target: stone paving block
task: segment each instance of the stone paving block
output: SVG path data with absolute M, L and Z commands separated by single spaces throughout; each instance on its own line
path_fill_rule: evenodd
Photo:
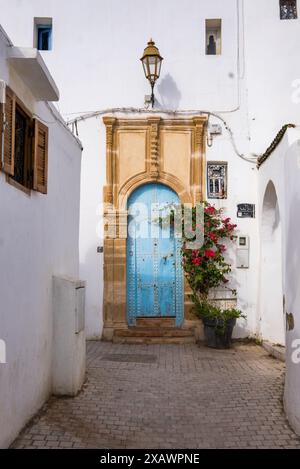
M 44 409 L 21 434 L 11 447 L 16 448 L 143 448 L 147 449 L 158 448 L 300 448 L 300 440 L 290 428 L 283 412 L 282 401 L 285 364 L 269 357 L 266 351 L 259 346 L 238 344 L 233 350 L 214 350 L 192 344 L 176 345 L 127 345 L 93 341 L 88 343 L 88 363 L 87 380 L 80 394 L 73 399 L 52 397 Z

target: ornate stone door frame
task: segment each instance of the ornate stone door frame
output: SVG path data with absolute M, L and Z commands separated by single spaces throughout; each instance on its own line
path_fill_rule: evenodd
M 156 116 L 150 116 L 146 118 L 124 118 L 104 117 L 103 121 L 106 127 L 106 184 L 104 191 L 105 216 L 107 224 L 105 228 L 104 245 L 104 323 L 103 338 L 111 341 L 115 329 L 122 329 L 127 328 L 126 311 L 126 249 L 127 227 L 127 200 L 131 193 L 139 186 L 151 182 L 160 182 L 172 188 L 178 195 L 182 203 L 189 203 L 193 204 L 205 199 L 205 135 L 207 120 L 206 116 L 200 116 L 189 118 L 182 118 L 166 119 Z M 186 296 L 185 307 L 185 317 L 188 317 L 190 305 Z

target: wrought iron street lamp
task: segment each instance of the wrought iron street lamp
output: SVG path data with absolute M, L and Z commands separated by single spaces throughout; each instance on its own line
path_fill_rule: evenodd
M 143 66 L 144 72 L 146 77 L 150 83 L 152 92 L 151 97 L 152 109 L 154 106 L 155 99 L 154 94 L 154 87 L 156 82 L 160 75 L 161 66 L 163 59 L 160 54 L 158 49 L 155 45 L 155 43 L 151 38 L 147 46 L 144 51 L 143 57 L 141 59 Z

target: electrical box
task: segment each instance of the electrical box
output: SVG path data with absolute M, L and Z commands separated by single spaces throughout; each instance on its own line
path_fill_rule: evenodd
M 209 133 L 212 135 L 222 135 L 222 126 L 219 124 L 210 124 L 209 127 Z
M 241 235 L 238 238 L 237 255 L 236 264 L 237 268 L 244 269 L 250 268 L 249 267 L 249 253 L 250 241 L 249 236 Z
M 76 395 L 81 388 L 84 381 L 85 373 L 86 348 L 85 333 L 85 282 L 80 280 L 63 277 L 53 277 L 53 356 L 52 363 L 53 367 L 52 372 L 53 393 L 56 395 L 68 395 L 72 396 Z

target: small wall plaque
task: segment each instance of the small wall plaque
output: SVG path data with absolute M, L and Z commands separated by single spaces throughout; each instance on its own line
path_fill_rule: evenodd
M 239 204 L 237 207 L 237 217 L 240 218 L 255 218 L 255 205 L 253 204 L 249 204 L 245 203 L 243 204 Z

